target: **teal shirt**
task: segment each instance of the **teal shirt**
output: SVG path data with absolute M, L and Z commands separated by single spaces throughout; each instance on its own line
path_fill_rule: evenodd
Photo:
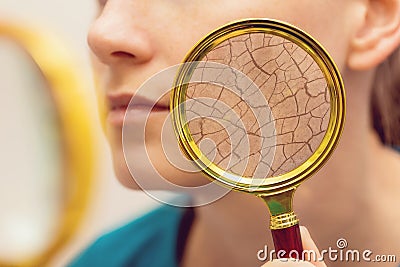
M 122 227 L 104 235 L 97 240 L 77 257 L 69 266 L 72 267 L 120 267 L 124 266 L 137 267 L 145 267 L 158 266 L 173 267 L 178 266 L 182 256 L 185 243 L 194 215 L 193 209 L 189 208 L 179 208 L 166 205 L 163 205 Z
M 89 267 L 93 266 L 100 267 L 150 267 L 154 266 L 169 267 L 178 267 L 182 257 L 187 236 L 194 218 L 194 212 L 192 208 L 179 208 L 166 205 L 163 205 L 120 228 L 102 236 L 78 256 L 68 267 Z M 400 147 L 394 148 L 400 152 Z

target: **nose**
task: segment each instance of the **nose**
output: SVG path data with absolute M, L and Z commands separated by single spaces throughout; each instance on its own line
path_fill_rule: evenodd
M 88 45 L 98 59 L 105 64 L 110 65 L 123 63 L 140 64 L 150 61 L 154 54 L 154 49 L 149 35 L 140 19 L 134 15 L 140 14 L 144 14 L 139 11 L 135 12 L 131 12 L 119 4 L 112 5 L 113 1 L 109 1 L 110 5 L 107 4 L 103 9 L 99 17 L 94 21 L 89 30 L 87 37 Z

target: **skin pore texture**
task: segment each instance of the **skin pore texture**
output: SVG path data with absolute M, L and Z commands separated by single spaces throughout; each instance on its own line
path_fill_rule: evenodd
M 223 42 L 207 54 L 203 61 L 222 64 L 231 67 L 249 77 L 245 82 L 237 72 L 235 82 L 224 68 L 215 70 L 224 86 L 204 83 L 198 84 L 192 83 L 187 92 L 187 100 L 193 100 L 193 104 L 187 105 L 187 113 L 204 117 L 190 122 L 188 127 L 195 142 L 210 159 L 215 155 L 214 163 L 226 170 L 247 177 L 275 177 L 291 171 L 300 166 L 316 151 L 322 140 L 328 127 L 330 107 L 330 96 L 324 75 L 315 61 L 301 48 L 292 42 L 279 37 L 268 34 L 253 33 L 235 37 Z M 212 141 L 208 146 L 200 145 L 206 138 Z M 224 117 L 230 117 L 229 122 L 224 124 Z M 198 72 L 204 73 L 204 69 L 199 68 Z M 211 146 L 214 142 L 215 151 Z
M 245 18 L 273 18 L 288 22 L 308 32 L 324 45 L 335 61 L 344 79 L 347 97 L 347 113 L 345 129 L 338 147 L 330 160 L 316 175 L 302 185 L 295 196 L 294 208 L 301 220 L 301 224 L 307 226 L 320 249 L 334 248 L 338 238 L 346 238 L 352 248 L 369 249 L 378 254 L 393 254 L 399 251 L 400 231 L 396 225 L 400 218 L 395 206 L 399 201 L 400 173 L 400 156 L 380 143 L 371 127 L 369 102 L 374 70 L 399 44 L 399 0 L 338 0 L 326 1 L 316 4 L 314 0 L 299 1 L 295 0 L 253 0 L 249 5 L 240 0 L 194 1 L 136 0 L 110 0 L 99 2 L 99 13 L 88 34 L 88 41 L 93 54 L 94 68 L 98 77 L 98 83 L 106 101 L 118 95 L 133 95 L 147 78 L 165 68 L 180 63 L 185 55 L 195 43 L 212 30 L 234 20 Z M 223 198 L 213 203 L 196 209 L 196 219 L 190 233 L 182 266 L 261 266 L 256 255 L 267 244 L 272 248 L 268 225 L 269 218 L 266 206 L 256 197 L 241 193 L 231 192 Z M 207 179 L 199 174 L 186 173 L 173 167 L 163 154 L 161 143 L 161 126 L 168 115 L 167 111 L 151 113 L 146 128 L 146 146 L 156 169 L 169 181 L 186 186 L 194 186 L 207 183 Z M 115 171 L 122 184 L 133 189 L 138 189 L 126 166 L 122 148 L 122 125 L 111 122 L 108 116 L 106 131 L 112 151 Z M 168 95 L 157 102 L 162 106 L 168 106 L 169 100 Z M 331 266 L 349 266 L 344 263 L 327 263 Z M 152 95 L 143 95 L 151 100 L 156 101 Z M 308 133 L 301 133 L 300 138 L 306 137 Z M 350 266 L 364 266 L 365 263 L 355 264 Z

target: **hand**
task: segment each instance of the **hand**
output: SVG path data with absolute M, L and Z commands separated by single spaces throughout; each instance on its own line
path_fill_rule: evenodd
M 326 267 L 326 264 L 323 262 L 317 262 L 299 261 L 295 261 L 288 259 L 280 260 L 279 259 L 269 262 L 262 266 L 263 267 Z M 306 250 L 315 251 L 317 255 L 317 258 L 320 258 L 320 254 L 318 249 L 316 245 L 312 239 L 309 232 L 308 231 L 305 227 L 301 226 L 300 228 L 303 246 L 305 251 Z

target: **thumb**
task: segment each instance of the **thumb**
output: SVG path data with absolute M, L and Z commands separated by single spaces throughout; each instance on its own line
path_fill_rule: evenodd
M 300 227 L 300 228 L 303 246 L 305 253 L 303 253 L 305 258 L 304 260 L 312 263 L 317 267 L 326 267 L 326 265 L 324 261 L 322 261 L 322 258 L 320 252 L 312 238 L 307 228 L 303 226 Z

